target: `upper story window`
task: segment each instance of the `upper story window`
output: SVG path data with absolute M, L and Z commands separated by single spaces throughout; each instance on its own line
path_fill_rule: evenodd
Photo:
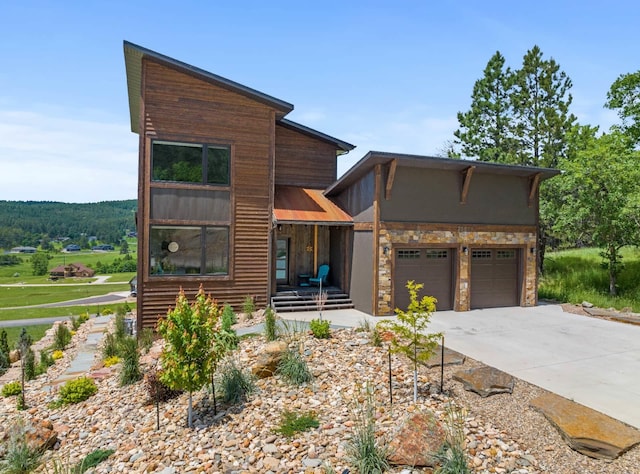
M 230 182 L 230 148 L 226 146 L 158 141 L 154 141 L 152 147 L 152 181 L 159 181 L 228 186 Z

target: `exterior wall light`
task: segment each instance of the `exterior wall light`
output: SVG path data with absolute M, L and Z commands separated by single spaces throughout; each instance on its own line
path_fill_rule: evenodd
M 383 254 L 386 256 L 388 256 L 390 250 L 388 246 L 385 246 L 383 249 Z
M 469 250 L 468 247 L 464 246 L 463 248 L 462 246 L 462 251 L 464 255 L 468 255 L 469 254 Z

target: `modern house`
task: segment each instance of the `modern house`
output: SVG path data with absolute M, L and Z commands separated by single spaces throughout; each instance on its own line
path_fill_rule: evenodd
M 138 251 L 138 326 L 153 326 L 174 302 L 180 288 L 192 295 L 201 286 L 220 302 L 239 306 L 248 295 L 261 307 L 276 299 L 280 291 L 301 295 L 321 265 L 329 265 L 328 283 L 360 309 L 378 315 L 389 314 L 406 303 L 406 279 L 426 283 L 426 293 L 437 295 L 439 309 L 467 310 L 472 307 L 536 304 L 536 250 L 539 183 L 557 172 L 552 170 L 372 152 L 337 180 L 337 159 L 355 146 L 284 118 L 293 108 L 292 104 L 126 41 L 124 48 L 132 132 L 139 134 Z

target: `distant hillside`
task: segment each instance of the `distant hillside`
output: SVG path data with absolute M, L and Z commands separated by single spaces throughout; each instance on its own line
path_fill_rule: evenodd
M 127 230 L 135 231 L 135 212 L 137 208 L 137 200 L 125 200 L 123 201 L 108 201 L 93 203 L 74 204 L 43 201 L 0 201 L 0 248 L 8 249 L 17 246 L 37 246 L 41 239 L 52 240 L 62 237 L 68 237 L 72 243 L 80 243 L 90 236 L 96 236 L 100 242 L 117 244 Z

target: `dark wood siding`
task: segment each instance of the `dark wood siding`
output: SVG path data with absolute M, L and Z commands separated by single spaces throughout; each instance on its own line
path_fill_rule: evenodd
M 462 176 L 459 172 L 433 169 L 413 168 L 398 166 L 393 183 L 391 200 L 380 199 L 380 217 L 382 221 L 410 222 L 449 223 L 527 225 L 536 225 L 537 206 L 529 207 L 529 178 L 496 174 L 474 173 L 471 179 L 466 203 L 461 205 Z
M 282 224 L 279 228 L 276 233 L 277 238 L 289 238 L 289 265 L 288 272 L 289 280 L 286 284 L 294 286 L 298 285 L 298 275 L 302 274 L 315 275 L 317 269 L 313 269 L 314 257 L 314 253 L 313 248 L 315 236 L 314 235 L 314 225 L 302 225 Z M 331 266 L 330 231 L 329 227 L 318 225 L 318 255 L 317 257 L 318 265 L 327 264 Z M 336 268 L 330 268 L 329 283 L 331 285 L 335 284 L 332 277 Z
M 410 248 L 394 248 L 395 260 L 393 273 L 394 289 L 394 307 L 406 310 L 410 301 L 406 283 L 411 280 L 417 283 L 422 283 L 424 287 L 419 296 L 432 296 L 437 299 L 436 310 L 449 310 L 453 308 L 453 290 L 454 286 L 453 273 L 453 267 L 455 248 L 420 248 L 412 247 Z
M 337 168 L 336 159 L 336 146 L 319 139 L 315 139 L 297 131 L 296 131 L 277 124 L 275 137 L 276 153 L 275 184 L 278 184 L 323 189 L 332 184 L 336 179 Z
M 471 309 L 482 308 L 515 306 L 519 304 L 518 290 L 519 286 L 519 250 L 504 248 L 498 249 L 482 248 L 472 250 L 471 257 Z
M 275 111 L 266 106 L 169 66 L 145 59 L 143 63 L 143 86 L 144 142 L 140 177 L 139 210 L 139 276 L 139 325 L 153 326 L 159 316 L 165 314 L 169 306 L 173 304 L 179 288 L 183 287 L 187 293 L 195 293 L 200 285 L 221 303 L 228 302 L 238 307 L 247 295 L 254 297 L 259 306 L 266 304 L 269 291 L 269 231 L 271 223 L 273 198 L 271 182 L 273 177 Z M 230 247 L 229 272 L 228 277 L 149 277 L 147 268 L 148 244 L 150 181 L 150 139 L 221 144 L 231 146 Z M 164 219 L 153 223 L 170 223 L 170 219 Z
M 354 184 L 350 186 L 333 199 L 338 205 L 353 217 L 354 222 L 374 222 L 374 210 L 373 206 L 375 190 L 375 172 L 372 170 Z

